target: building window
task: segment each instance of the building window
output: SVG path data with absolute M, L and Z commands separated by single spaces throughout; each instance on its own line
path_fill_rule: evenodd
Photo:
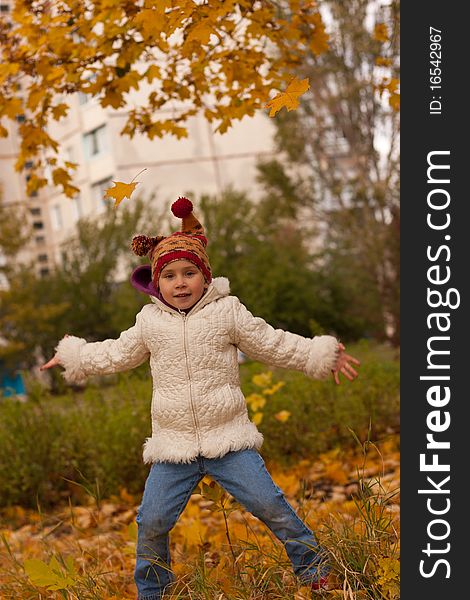
M 49 268 L 41 268 L 40 271 L 40 275 L 41 277 L 45 277 L 49 275 Z
M 60 205 L 57 204 L 52 207 L 51 212 L 52 227 L 56 231 L 60 230 L 63 226 L 62 216 L 61 209 Z
M 92 185 L 92 194 L 94 201 L 95 206 L 98 212 L 101 212 L 106 209 L 109 205 L 109 200 L 104 199 L 105 191 L 106 189 L 112 186 L 112 177 L 108 177 Z
M 0 4 L 0 13 L 6 13 L 10 11 L 10 6 L 7 4 L 2 4 L 4 3 Z
M 22 115 L 17 115 L 16 117 L 16 121 L 19 123 L 23 123 L 25 120 L 25 115 L 21 114 Z
M 37 245 L 43 245 L 45 242 L 45 236 L 40 235 L 35 237 L 35 241 Z
M 41 254 L 37 256 L 38 260 L 38 261 L 44 263 L 44 262 L 48 262 L 48 255 L 46 254 Z
M 38 191 L 36 190 L 34 190 L 28 193 L 28 197 L 37 197 L 38 195 Z M 25 177 L 27 183 L 31 178 L 31 174 L 27 174 Z
M 70 146 L 65 149 L 66 160 L 73 163 L 76 162 L 76 155 L 74 146 Z
M 87 104 L 90 100 L 92 95 L 81 92 L 78 92 L 79 105 L 83 105 Z
M 83 215 L 83 211 L 81 201 L 81 197 L 78 195 L 72 199 L 72 210 L 73 218 L 74 222 L 77 222 Z
M 37 207 L 33 208 L 30 208 L 30 212 L 32 216 L 41 216 L 41 208 Z
M 33 222 L 33 228 L 36 230 L 40 230 L 44 229 L 44 223 L 41 221 L 37 221 Z
M 86 158 L 90 159 L 102 154 L 105 154 L 108 150 L 106 125 L 102 125 L 86 134 L 83 137 Z
M 24 167 L 26 169 L 31 169 L 33 166 L 33 161 L 26 161 Z

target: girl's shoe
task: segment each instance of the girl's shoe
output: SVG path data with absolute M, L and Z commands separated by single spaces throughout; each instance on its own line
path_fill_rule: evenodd
M 310 585 L 312 592 L 320 592 L 322 591 L 327 592 L 331 590 L 336 590 L 341 589 L 341 586 L 336 583 L 335 578 L 325 577 L 320 577 L 319 581 L 313 581 Z
M 312 591 L 315 591 L 326 590 L 330 589 L 329 584 L 328 578 L 326 577 L 321 577 L 319 580 L 311 583 L 311 587 Z

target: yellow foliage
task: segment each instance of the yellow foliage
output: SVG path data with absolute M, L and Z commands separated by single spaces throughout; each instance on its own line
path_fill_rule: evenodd
M 387 25 L 384 23 L 377 23 L 374 28 L 374 31 L 373 36 L 375 40 L 385 43 L 389 40 L 389 35 Z
M 273 479 L 276 483 L 283 491 L 287 496 L 294 497 L 298 493 L 300 486 L 300 480 L 296 474 L 287 473 L 286 471 L 277 471 L 273 473 Z
M 2 534 L 12 553 L 0 552 L 0 569 L 3 585 L 7 591 L 15 589 L 18 598 L 34 595 L 55 598 L 60 596 L 53 590 L 61 590 L 64 597 L 83 587 L 87 581 L 93 580 L 93 593 L 101 598 L 126 600 L 135 599 L 135 588 L 132 578 L 135 561 L 135 546 L 137 531 L 135 520 L 135 502 L 124 489 L 111 502 L 103 502 L 100 507 L 76 506 L 71 509 L 60 509 L 44 522 L 44 515 L 12 506 L 2 512 Z M 207 510 L 211 494 L 219 504 L 226 493 L 206 476 L 201 483 L 205 493 L 192 496 L 170 537 L 177 587 L 168 597 L 186 597 L 196 592 L 195 585 L 200 585 L 211 598 L 219 598 L 223 588 L 231 595 L 236 594 L 240 582 L 234 575 L 234 561 L 225 530 L 227 524 L 239 568 L 245 574 L 255 568 L 266 584 L 265 594 L 303 600 L 311 597 L 309 587 L 290 586 L 294 578 L 290 570 L 286 571 L 287 561 L 282 548 L 263 523 L 245 511 L 230 512 L 232 502 L 227 502 L 226 521 L 221 511 Z M 366 571 L 361 574 L 384 600 L 398 600 L 399 581 L 398 542 L 386 552 L 373 540 L 374 549 L 368 560 Z M 357 455 L 337 450 L 323 455 L 323 461 L 302 461 L 287 471 L 274 465 L 270 469 L 274 480 L 283 490 L 290 500 L 299 494 L 301 480 L 311 468 L 317 471 L 326 463 L 338 461 L 340 456 L 354 477 Z M 367 528 L 351 502 L 323 502 L 310 498 L 303 500 L 303 510 L 317 530 L 335 514 L 335 522 L 340 523 L 342 517 L 352 524 L 357 535 L 368 536 Z M 259 589 L 249 588 L 254 580 L 246 578 L 247 591 L 259 596 Z M 272 587 L 281 574 L 285 590 Z M 343 598 L 342 591 L 328 593 L 328 597 Z M 356 599 L 365 598 L 363 589 L 354 592 Z M 383 449 L 395 451 L 391 439 Z M 375 471 L 380 473 L 380 464 L 373 463 Z M 64 560 L 63 551 L 72 555 Z M 21 569 L 19 565 L 25 565 L 26 573 Z M 52 531 L 48 523 L 54 523 Z M 194 579 L 196 569 L 198 580 Z
M 261 373 L 257 374 L 252 377 L 252 381 L 256 386 L 261 387 L 266 387 L 271 385 L 272 381 L 272 375 L 273 375 L 271 371 Z
M 326 465 L 324 473 L 325 477 L 336 483 L 341 484 L 345 484 L 348 480 L 348 476 L 345 470 L 343 463 L 338 461 L 334 461 Z
M 155 87 L 157 94 L 129 112 L 121 133 L 132 136 L 137 130 L 151 138 L 170 134 L 180 138 L 187 136 L 187 121 L 198 110 L 210 105 L 210 115 L 217 131 L 223 133 L 231 127 L 233 122 L 264 107 L 272 90 L 284 88 L 308 48 L 315 54 L 326 51 L 328 40 L 322 18 L 315 4 L 308 0 L 286 0 L 287 19 L 281 18 L 274 4 L 234 0 L 206 0 L 203 4 L 190 0 L 146 0 L 142 3 L 97 0 L 86 6 L 75 0 L 62 0 L 60 11 L 51 11 L 49 2 L 38 2 L 33 12 L 25 1 L 16 2 L 11 13 L 10 26 L 0 22 L 2 41 L 0 52 L 0 116 L 12 119 L 25 113 L 31 127 L 20 128 L 20 156 L 17 164 L 18 170 L 29 157 L 38 158 L 45 147 L 58 153 L 57 141 L 41 139 L 34 131 L 45 130 L 50 119 L 58 119 L 66 114 L 68 102 L 53 103 L 57 96 L 68 98 L 72 93 L 81 92 L 95 96 L 102 107 L 121 108 L 126 101 L 125 94 L 144 83 Z M 291 110 L 298 106 L 297 95 L 301 92 L 292 86 L 274 101 L 273 115 L 282 105 Z M 71 179 L 57 177 L 58 185 L 66 195 L 74 195 Z M 41 160 L 36 160 L 33 168 L 40 188 L 47 183 L 40 173 L 44 166 Z M 32 82 L 27 89 L 19 91 L 18 83 L 26 77 Z M 174 105 L 184 106 L 175 124 L 172 112 Z M 162 123 L 153 123 L 156 109 L 161 109 Z M 0 135 L 7 136 L 8 130 L 3 126 Z M 135 68 L 138 61 L 144 68 Z
M 314 54 L 319 55 L 327 51 L 329 46 L 328 47 L 329 36 L 326 32 L 324 23 L 319 13 L 313 13 L 311 16 L 310 21 L 314 28 L 310 43 L 310 48 Z
M 185 542 L 190 546 L 196 546 L 203 543 L 207 531 L 207 527 L 203 523 L 198 520 L 194 520 L 189 524 L 185 526 L 183 530 Z
M 277 420 L 282 423 L 287 421 L 290 418 L 291 414 L 290 412 L 286 410 L 282 410 L 274 415 Z
M 263 413 L 259 412 L 257 412 L 253 415 L 252 420 L 252 422 L 256 425 L 260 425 L 263 419 Z
M 68 558 L 65 562 L 65 567 L 60 565 L 55 555 L 51 560 L 49 564 L 37 559 L 30 559 L 25 561 L 24 566 L 29 579 L 34 585 L 47 588 L 49 590 L 64 590 L 75 584 L 76 580 L 76 574 L 72 558 Z
M 275 393 L 285 385 L 285 382 L 281 382 L 283 381 L 275 383 L 271 388 L 264 389 L 262 393 L 265 395 L 272 395 Z
M 301 80 L 300 81 L 296 76 L 289 84 L 285 92 L 283 92 L 274 97 L 271 101 L 266 104 L 266 108 L 271 108 L 269 115 L 270 117 L 274 117 L 281 108 L 286 107 L 288 111 L 298 108 L 299 104 L 298 98 L 308 90 L 310 86 L 309 83 L 308 78 Z
M 397 558 L 386 557 L 378 558 L 378 563 L 376 571 L 377 578 L 377 582 L 381 589 L 381 591 L 384 597 L 391 600 L 397 600 L 400 596 L 400 564 Z
M 246 400 L 250 407 L 255 412 L 264 407 L 266 403 L 266 399 L 262 396 L 254 393 L 249 395 L 246 399 Z

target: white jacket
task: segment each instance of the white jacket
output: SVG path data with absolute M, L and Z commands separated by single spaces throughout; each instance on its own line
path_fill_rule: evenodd
M 225 278 L 215 278 L 206 293 L 187 314 L 181 313 L 152 296 L 153 304 L 146 304 L 137 315 L 135 325 L 122 333 L 118 339 L 91 343 L 73 336 L 62 339 L 56 350 L 59 361 L 65 368 L 64 377 L 70 383 L 82 383 L 89 375 L 114 373 L 136 367 L 149 358 L 153 381 L 152 412 L 152 436 L 145 441 L 143 456 L 145 462 L 189 462 L 200 454 L 208 458 L 220 457 L 230 451 L 260 447 L 264 438 L 249 419 L 245 399 L 240 388 L 237 348 L 251 358 L 273 366 L 298 370 L 313 378 L 323 378 L 330 374 L 338 355 L 338 341 L 332 336 L 321 336 L 310 339 L 272 327 L 262 319 L 253 316 L 237 298 L 229 295 L 229 281 Z

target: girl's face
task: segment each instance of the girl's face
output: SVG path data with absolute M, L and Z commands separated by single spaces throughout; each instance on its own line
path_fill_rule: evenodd
M 207 287 L 203 274 L 192 262 L 181 259 L 172 262 L 166 265 L 162 270 L 159 277 L 159 289 L 165 301 L 177 309 L 189 309 L 199 301 Z

